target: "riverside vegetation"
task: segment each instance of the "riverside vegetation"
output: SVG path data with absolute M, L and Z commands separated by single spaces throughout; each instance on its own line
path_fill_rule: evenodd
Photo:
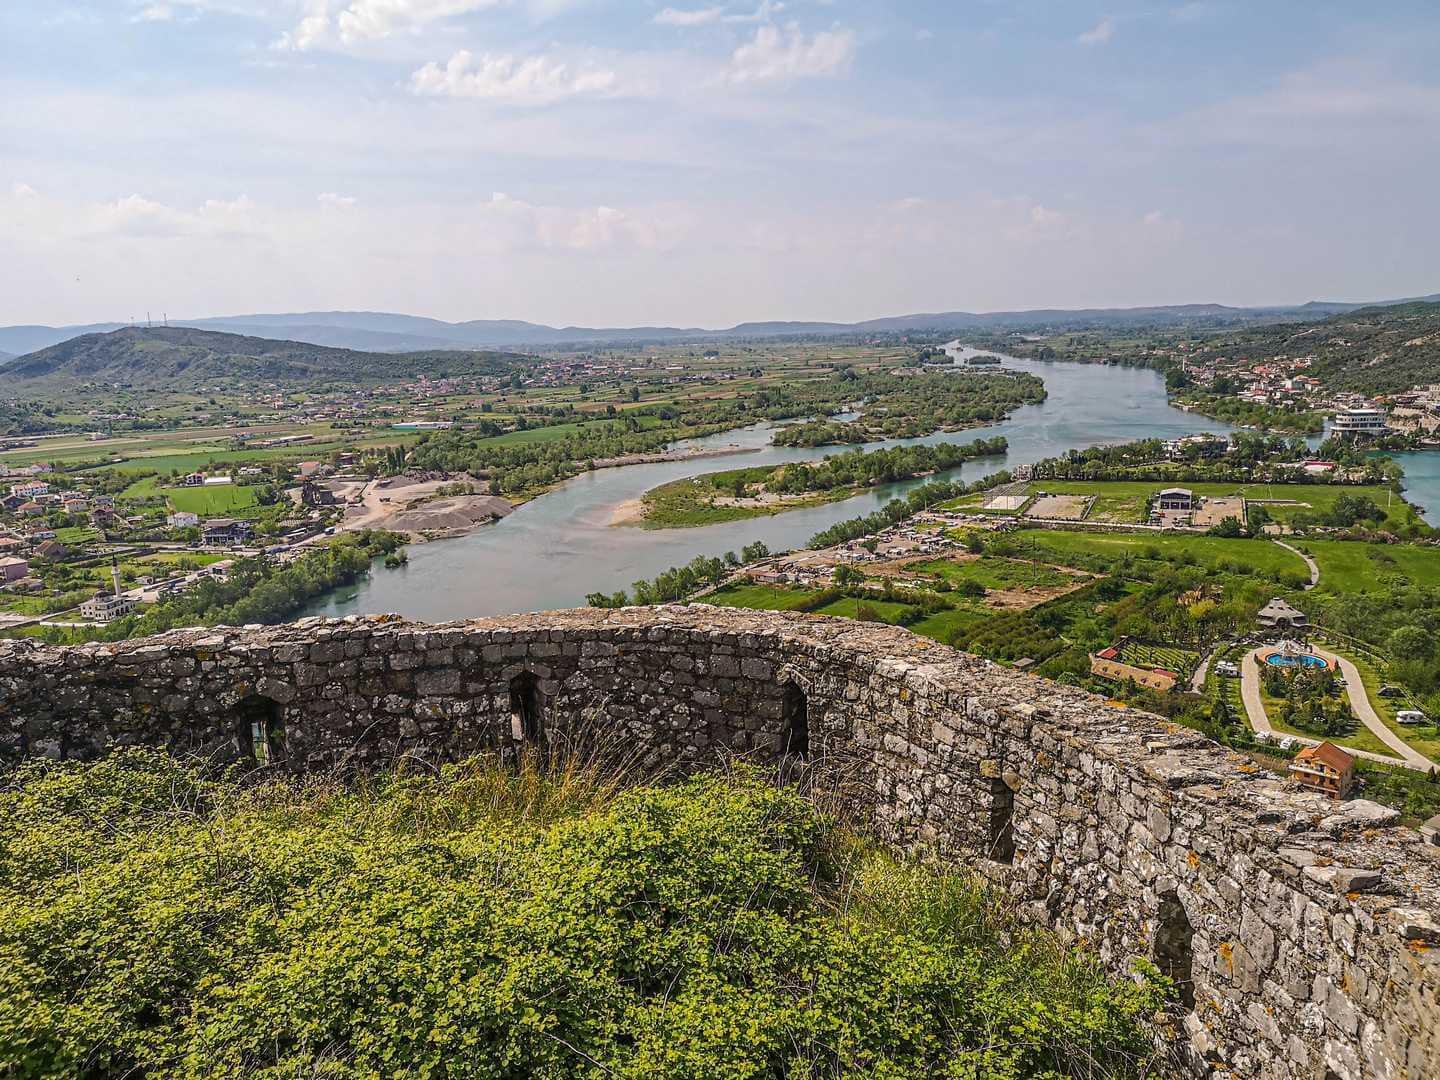
M 44 626 L 38 635 L 51 643 L 65 644 L 91 640 L 118 640 L 157 633 L 183 626 L 282 622 L 298 613 L 312 599 L 369 574 L 374 560 L 383 556 L 391 566 L 401 565 L 405 537 L 391 532 L 363 530 L 314 547 L 292 562 L 280 563 L 263 556 L 237 558 L 222 577 L 205 577 L 188 591 L 157 603 L 138 614 L 127 616 L 101 626 L 68 627 Z
M 1168 984 L 1147 965 L 1135 981 L 1107 979 L 1096 959 L 1014 919 L 1005 902 L 974 877 L 900 860 L 796 794 L 744 769 L 703 774 L 671 786 L 628 783 L 622 771 L 523 760 L 517 770 L 492 760 L 445 766 L 438 774 L 393 773 L 341 783 L 208 774 L 150 750 L 130 749 L 91 764 L 29 761 L 7 775 L 0 795 L 0 1072 L 14 1078 L 164 1076 L 188 1078 L 444 1076 L 459 1080 L 535 1077 L 900 1078 L 1096 1079 L 1152 1076 L 1158 1065 L 1145 1029 L 1164 1006 Z
M 1003 455 L 1009 447 L 1004 436 L 963 444 L 945 443 L 865 451 L 857 450 L 830 456 L 819 462 L 732 469 L 674 481 L 650 490 L 643 498 L 643 524 L 653 528 L 692 527 L 770 514 L 849 497 L 866 486 L 898 482 L 952 469 L 974 458 Z
M 859 437 L 829 442 L 869 441 L 877 438 L 921 436 L 971 423 L 1001 419 L 1021 404 L 1044 399 L 1044 384 L 1036 377 L 932 375 L 902 377 L 843 368 L 818 376 L 787 375 L 783 381 L 734 396 L 635 404 L 608 417 L 532 439 L 500 438 L 483 426 L 424 434 L 408 456 L 413 467 L 488 475 L 499 491 L 514 493 L 542 487 L 595 467 L 597 461 L 658 452 L 679 440 L 702 437 L 761 422 L 837 412 L 858 399 L 866 399 L 861 418 L 851 425 L 836 425 Z M 789 442 L 793 428 L 782 428 L 773 439 L 779 445 L 821 445 Z

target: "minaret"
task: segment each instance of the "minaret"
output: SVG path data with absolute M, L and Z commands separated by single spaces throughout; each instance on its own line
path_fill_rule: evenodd
M 112 555 L 112 573 L 113 593 L 117 598 L 121 596 L 121 581 L 120 572 L 118 566 L 118 556 Z

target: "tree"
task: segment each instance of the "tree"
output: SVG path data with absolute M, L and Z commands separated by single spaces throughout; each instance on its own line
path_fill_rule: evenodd
M 1238 538 L 1242 536 L 1244 531 L 1238 518 L 1231 516 L 1227 516 L 1209 530 L 1209 535 L 1225 538 Z
M 1424 628 L 1413 625 L 1407 625 L 1394 630 L 1387 640 L 1387 649 L 1395 659 L 1403 661 L 1428 661 L 1434 656 L 1434 639 Z

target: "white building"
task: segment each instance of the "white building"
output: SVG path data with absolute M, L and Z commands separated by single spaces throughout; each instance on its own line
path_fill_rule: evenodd
M 1357 407 L 1338 410 L 1332 418 L 1332 432 L 1337 435 L 1353 435 L 1357 434 L 1370 435 L 1384 434 L 1387 430 L 1387 413 L 1382 409 L 1371 407 Z
M 128 598 L 101 591 L 80 605 L 80 611 L 83 618 L 95 622 L 106 623 L 122 617 L 130 612 L 134 605 L 134 601 Z
M 200 520 L 197 514 L 192 512 L 178 511 L 167 516 L 167 524 L 173 528 L 183 528 L 198 527 Z

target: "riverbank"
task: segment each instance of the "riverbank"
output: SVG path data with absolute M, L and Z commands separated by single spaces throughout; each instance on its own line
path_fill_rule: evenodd
M 425 544 L 412 548 L 408 568 L 371 576 L 351 600 L 347 591 L 312 606 L 306 614 L 337 615 L 392 612 L 431 621 L 574 606 L 594 591 L 612 593 L 700 555 L 720 556 L 760 540 L 774 552 L 806 546 L 812 536 L 839 523 L 877 511 L 893 499 L 906 497 L 926 480 L 901 481 L 868 488 L 848 498 L 780 513 L 688 529 L 613 528 L 611 523 L 648 490 L 697 473 L 693 460 L 668 461 L 584 472 L 521 505 L 505 520 L 443 544 Z M 1227 432 L 1230 428 L 1174 409 L 1165 400 L 1163 378 L 1151 370 L 1017 360 L 1006 362 L 1044 379 L 1049 395 L 1043 403 L 1021 407 L 1008 419 L 971 435 L 1007 437 L 1009 451 L 1004 458 L 970 461 L 949 477 L 970 483 L 1000 468 L 1011 469 L 1080 448 L 1147 438 L 1174 438 L 1200 431 Z M 722 451 L 739 444 L 745 465 L 777 465 L 815 460 L 816 450 L 771 446 L 775 426 L 766 422 L 690 440 L 678 450 Z M 887 441 L 881 447 L 932 445 L 955 438 L 938 433 L 924 438 Z
M 729 470 L 682 478 L 646 491 L 639 501 L 639 513 L 630 512 L 624 521 L 652 529 L 693 528 L 789 512 L 849 499 L 867 490 L 895 482 L 929 479 L 957 468 L 972 459 L 1003 456 L 1008 449 L 1004 436 L 965 444 L 943 443 L 866 451 L 857 449 L 816 460 Z

